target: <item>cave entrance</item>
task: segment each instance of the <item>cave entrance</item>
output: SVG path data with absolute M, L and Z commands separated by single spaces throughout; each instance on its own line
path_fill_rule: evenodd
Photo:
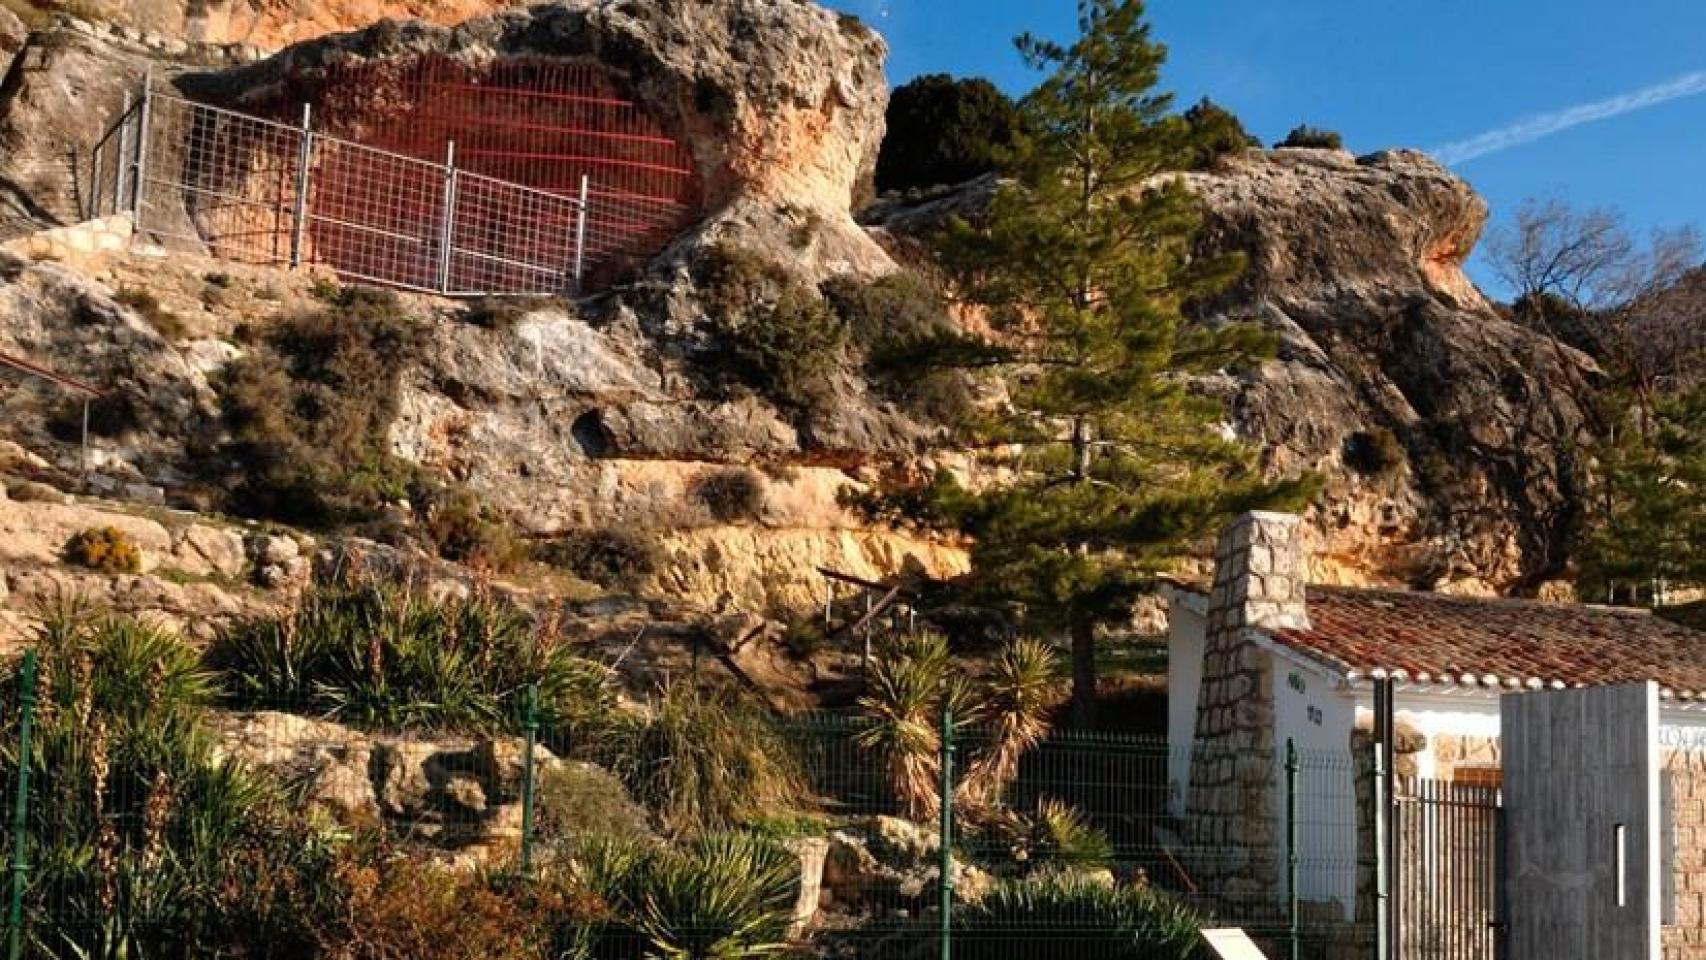
M 599 289 L 626 277 L 650 259 L 702 213 L 701 186 L 688 149 L 597 63 L 535 58 L 470 63 L 447 56 L 431 55 L 407 60 L 375 60 L 338 67 L 327 73 L 313 102 L 317 128 L 367 148 L 325 152 L 317 159 L 309 222 L 316 258 L 358 277 L 400 273 L 403 285 L 424 286 L 446 244 L 426 242 L 412 259 L 407 244 L 386 243 L 384 232 L 412 238 L 425 235 L 422 226 L 439 222 L 446 202 L 439 171 L 399 161 L 403 158 L 442 162 L 453 156 L 457 177 L 448 245 L 451 292 L 539 292 L 541 270 L 557 265 L 584 273 L 581 289 Z M 585 184 L 588 214 L 580 225 L 577 200 Z M 379 219 L 382 233 L 364 228 Z

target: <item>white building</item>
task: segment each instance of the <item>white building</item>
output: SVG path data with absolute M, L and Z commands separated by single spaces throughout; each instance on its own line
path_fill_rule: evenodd
M 1201 761 L 1193 772 L 1193 748 L 1282 751 L 1289 740 L 1306 755 L 1349 751 L 1354 731 L 1371 727 L 1374 680 L 1392 678 L 1402 775 L 1492 786 L 1499 784 L 1499 696 L 1506 691 L 1654 680 L 1662 687 L 1661 745 L 1680 752 L 1706 746 L 1706 636 L 1643 611 L 1523 600 L 1475 598 L 1394 590 L 1310 586 L 1297 516 L 1256 512 L 1241 518 L 1220 537 L 1211 589 L 1170 588 L 1169 713 L 1171 811 L 1181 819 L 1257 817 L 1260 804 L 1274 811 L 1284 800 L 1269 774 L 1259 770 L 1237 783 L 1204 786 Z M 1303 848 L 1355 863 L 1356 829 L 1342 821 L 1303 823 Z M 1355 870 L 1300 877 L 1300 894 L 1307 900 L 1339 902 L 1348 915 L 1356 896 Z M 1348 768 L 1342 777 L 1312 778 L 1307 789 L 1332 794 L 1307 798 L 1312 807 L 1355 807 L 1354 774 Z

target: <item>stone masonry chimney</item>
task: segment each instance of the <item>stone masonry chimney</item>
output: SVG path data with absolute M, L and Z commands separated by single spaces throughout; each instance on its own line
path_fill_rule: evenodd
M 1238 517 L 1221 535 L 1216 546 L 1214 581 L 1208 605 L 1204 654 L 1188 802 L 1190 836 L 1196 849 L 1218 851 L 1193 872 L 1202 889 L 1222 891 L 1244 905 L 1255 905 L 1277 894 L 1281 884 L 1278 838 L 1283 825 L 1276 822 L 1279 757 L 1275 740 L 1272 656 L 1244 636 L 1247 628 L 1309 628 L 1305 597 L 1306 563 L 1299 516 L 1255 511 Z

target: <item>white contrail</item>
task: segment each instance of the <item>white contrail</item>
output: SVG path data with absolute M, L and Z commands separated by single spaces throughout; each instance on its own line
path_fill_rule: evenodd
M 1600 100 L 1526 118 L 1508 126 L 1436 147 L 1429 151 L 1442 164 L 1453 165 L 1534 141 L 1580 125 L 1614 117 L 1678 99 L 1706 93 L 1706 71 L 1695 71 L 1659 84 Z

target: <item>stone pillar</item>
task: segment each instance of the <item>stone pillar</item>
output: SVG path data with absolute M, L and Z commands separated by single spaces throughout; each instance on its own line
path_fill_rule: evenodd
M 1187 830 L 1193 847 L 1207 854 L 1193 871 L 1200 888 L 1233 909 L 1270 904 L 1282 891 L 1281 856 L 1284 835 L 1281 750 L 1275 738 L 1271 655 L 1244 636 L 1249 628 L 1309 628 L 1305 599 L 1305 561 L 1299 516 L 1254 511 L 1238 518 L 1221 534 L 1216 548 L 1214 581 L 1207 612 L 1205 652 L 1192 761 Z

